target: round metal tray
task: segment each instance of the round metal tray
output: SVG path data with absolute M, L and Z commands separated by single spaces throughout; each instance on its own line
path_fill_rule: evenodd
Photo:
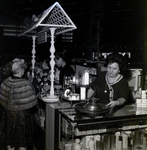
M 101 115 L 107 112 L 110 113 L 108 112 L 110 108 L 108 107 L 104 104 L 98 103 L 93 104 L 95 105 L 88 103 L 83 102 L 75 104 L 75 109 L 77 113 L 91 115 Z

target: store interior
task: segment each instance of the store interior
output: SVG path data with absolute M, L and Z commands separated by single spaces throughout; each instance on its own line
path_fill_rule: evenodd
M 107 55 L 113 52 L 118 52 L 128 58 L 128 70 L 133 74 L 127 78 L 129 85 L 136 93 L 141 87 L 144 92 L 147 88 L 147 54 L 146 50 L 147 46 L 147 39 L 146 35 L 147 31 L 147 19 L 146 10 L 147 2 L 144 0 L 131 0 L 127 1 L 121 0 L 93 0 L 89 1 L 79 0 L 62 0 L 57 3 L 64 9 L 65 18 L 71 18 L 67 21 L 72 22 L 75 28 L 66 32 L 59 34 L 51 35 L 52 26 L 49 27 L 47 35 L 43 34 L 43 41 L 39 40 L 38 32 L 47 30 L 33 26 L 40 15 L 41 14 L 52 8 L 56 1 L 50 0 L 51 1 L 42 0 L 41 2 L 36 0 L 5 0 L 7 1 L 0 0 L 0 64 L 5 67 L 5 72 L 9 74 L 6 64 L 16 57 L 23 58 L 31 68 L 33 79 L 40 79 L 37 84 L 38 86 L 38 100 L 37 111 L 33 118 L 33 125 L 34 145 L 29 149 L 46 150 L 66 150 L 71 148 L 75 143 L 79 143 L 79 139 L 84 142 L 85 150 L 87 141 L 91 139 L 95 141 L 95 149 L 89 149 L 91 150 L 102 149 L 102 142 L 104 144 L 103 148 L 110 149 L 123 147 L 123 150 L 134 150 L 135 146 L 138 146 L 138 150 L 142 146 L 147 149 L 146 134 L 147 136 L 146 108 L 141 103 L 141 110 L 139 101 L 142 97 L 128 105 L 120 112 L 111 118 L 101 115 L 96 116 L 92 114 L 92 116 L 87 114 L 87 116 L 78 115 L 77 111 L 72 107 L 75 105 L 74 101 L 65 99 L 60 90 L 60 86 L 54 83 L 54 80 L 44 82 L 44 76 L 43 78 L 39 76 L 43 71 L 37 74 L 38 68 L 43 65 L 44 60 L 50 61 L 51 69 L 55 64 L 49 60 L 53 60 L 54 51 L 52 49 L 60 53 L 67 52 L 66 56 L 69 62 L 76 73 L 82 75 L 78 78 L 76 77 L 71 77 L 70 80 L 66 80 L 66 82 L 70 82 L 70 86 L 73 86 L 74 92 L 80 93 L 82 89 L 76 85 L 76 79 L 81 81 L 85 70 L 88 70 L 90 81 L 91 83 L 101 71 L 105 71 L 106 67 L 104 63 Z M 42 94 L 49 94 L 53 97 L 54 89 L 59 99 L 55 103 L 45 102 L 47 100 L 42 100 L 44 95 Z M 37 39 L 31 38 L 37 35 Z M 35 75 L 34 72 L 35 68 L 37 70 Z M 57 100 L 54 96 L 52 100 Z M 122 143 L 127 140 L 127 144 Z M 134 145 L 131 143 L 133 138 Z M 126 71 L 124 75 L 128 75 Z M 81 86 L 85 88 L 85 84 Z M 46 69 L 49 73 L 51 71 Z M 45 87 L 47 90 L 43 91 Z M 54 78 L 52 75 L 50 78 Z M 58 28 L 59 23 L 56 27 Z

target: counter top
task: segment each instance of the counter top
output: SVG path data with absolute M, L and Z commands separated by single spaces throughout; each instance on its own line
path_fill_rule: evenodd
M 57 109 L 64 109 L 71 108 L 71 104 L 68 102 L 62 102 L 59 100 L 58 102 L 54 103 L 45 103 L 51 106 L 52 108 Z
M 90 116 L 87 114 L 88 115 L 79 114 L 76 112 L 74 108 L 72 108 L 60 109 L 60 113 L 66 117 L 68 119 L 73 122 L 78 122 L 80 123 L 82 119 L 82 122 L 93 121 L 99 121 L 103 122 L 101 121 L 112 120 L 110 121 L 114 120 L 114 121 L 118 120 L 122 120 L 122 121 L 126 119 L 126 118 L 132 120 L 132 121 L 141 118 L 139 119 L 144 118 L 146 118 L 147 120 L 147 108 L 136 108 L 135 104 L 130 104 L 132 105 L 126 105 L 122 108 L 116 111 L 113 115 L 108 117 L 108 115 L 105 115 L 101 116 L 103 115 Z M 140 109 L 140 113 L 139 113 L 137 109 Z
M 147 120 L 147 108 L 145 107 L 136 107 L 135 102 L 134 104 L 126 105 L 122 108 L 117 110 L 113 115 L 109 115 L 108 111 L 106 114 L 102 115 L 98 115 L 92 116 L 88 114 L 81 114 L 76 112 L 74 107 L 74 103 L 70 102 L 72 101 L 67 101 L 59 100 L 58 102 L 54 103 L 46 103 L 44 104 L 48 105 L 54 109 L 56 109 L 58 110 L 60 114 L 62 114 L 65 118 L 74 123 L 75 122 L 77 123 L 90 122 L 92 121 L 101 123 L 106 121 L 109 122 L 110 120 L 110 123 L 113 122 L 121 121 L 122 122 L 127 120 L 132 121 L 138 120 L 139 122 L 139 119 Z

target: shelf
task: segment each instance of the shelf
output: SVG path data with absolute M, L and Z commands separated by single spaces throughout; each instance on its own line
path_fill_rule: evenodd
M 72 134 L 72 138 L 70 142 L 70 145 L 72 142 L 72 145 L 68 146 L 71 148 L 75 143 L 75 139 L 79 139 L 85 142 L 84 146 L 85 148 L 88 143 L 89 138 L 92 136 L 95 140 L 98 136 L 100 137 L 99 142 L 100 140 L 103 144 L 104 148 L 110 149 L 111 145 L 118 149 L 125 149 L 127 148 L 131 150 L 135 148 L 133 147 L 138 145 L 144 149 L 147 149 L 146 138 L 147 119 L 146 121 L 147 116 L 147 112 L 143 114 L 136 114 L 136 111 L 134 105 L 127 105 L 127 106 L 117 111 L 120 111 L 119 115 L 113 114 L 114 115 L 109 117 L 99 116 L 94 116 L 94 117 L 86 115 L 79 114 L 73 109 L 75 108 L 71 108 L 60 110 L 62 125 L 64 125 L 61 130 L 61 137 L 64 138 L 63 129 L 66 134 L 68 134 L 68 128 L 69 124 L 72 125 L 72 130 L 71 128 Z M 111 144 L 107 141 L 111 141 L 112 137 L 115 139 Z M 64 146 L 65 146 L 66 143 L 66 146 L 68 145 L 68 140 L 67 143 L 63 142 Z M 140 138 L 144 138 L 144 142 L 142 143 L 141 144 L 142 139 Z M 95 145 L 96 147 L 96 141 L 94 141 Z M 118 139 L 122 137 L 122 140 Z M 117 144 L 119 141 L 120 145 Z M 121 113 L 124 111 L 124 114 Z

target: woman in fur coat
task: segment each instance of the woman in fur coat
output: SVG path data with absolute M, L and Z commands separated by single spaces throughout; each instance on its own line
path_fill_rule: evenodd
M 15 58 L 12 62 L 12 73 L 13 75 L 4 80 L 0 87 L 0 103 L 4 108 L 2 120 L 2 127 L 1 138 L 0 136 L 1 142 L 2 142 L 6 144 L 8 150 L 12 150 L 16 148 L 17 147 L 21 150 L 26 150 L 28 145 L 32 145 L 32 131 L 31 120 L 30 116 L 31 110 L 37 103 L 37 99 L 34 87 L 33 86 L 27 79 L 21 78 L 24 74 L 25 70 L 25 61 L 22 59 Z

